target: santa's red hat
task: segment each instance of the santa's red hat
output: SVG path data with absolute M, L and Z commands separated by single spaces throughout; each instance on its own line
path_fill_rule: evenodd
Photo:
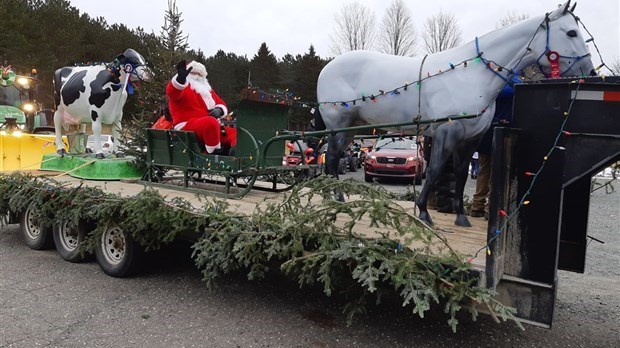
M 191 61 L 187 66 L 188 70 L 191 66 L 193 68 L 191 72 L 192 74 L 196 74 L 204 78 L 206 78 L 208 74 L 204 65 L 196 61 Z

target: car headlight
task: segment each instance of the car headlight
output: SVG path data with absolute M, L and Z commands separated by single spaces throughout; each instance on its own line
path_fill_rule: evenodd
M 19 85 L 24 86 L 24 87 L 29 85 L 30 84 L 30 80 L 28 78 L 22 77 L 18 77 L 16 81 Z
M 415 157 L 409 157 L 408 156 L 407 161 L 414 161 L 415 159 Z
M 22 107 L 23 111 L 27 112 L 31 112 L 35 109 L 33 104 L 31 103 L 26 103 L 22 105 Z
M 373 160 L 376 160 L 376 156 L 372 155 L 369 157 Z

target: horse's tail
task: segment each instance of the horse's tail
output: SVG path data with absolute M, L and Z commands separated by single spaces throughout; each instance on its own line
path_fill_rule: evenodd
M 318 107 L 315 108 L 314 119 L 314 129 L 317 131 L 327 130 L 325 129 L 327 128 L 323 120 L 320 112 Z

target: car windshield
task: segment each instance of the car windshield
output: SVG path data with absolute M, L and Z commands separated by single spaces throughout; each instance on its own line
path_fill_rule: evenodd
M 387 138 L 378 141 L 375 147 L 376 151 L 383 149 L 406 150 L 417 150 L 417 145 L 414 140 L 399 138 Z

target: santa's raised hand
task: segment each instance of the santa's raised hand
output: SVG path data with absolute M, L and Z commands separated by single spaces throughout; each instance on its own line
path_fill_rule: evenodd
M 177 69 L 177 75 L 176 79 L 179 84 L 183 85 L 187 82 L 187 77 L 193 68 L 194 67 L 187 68 L 187 65 L 186 60 L 183 60 L 178 63 L 176 67 Z

